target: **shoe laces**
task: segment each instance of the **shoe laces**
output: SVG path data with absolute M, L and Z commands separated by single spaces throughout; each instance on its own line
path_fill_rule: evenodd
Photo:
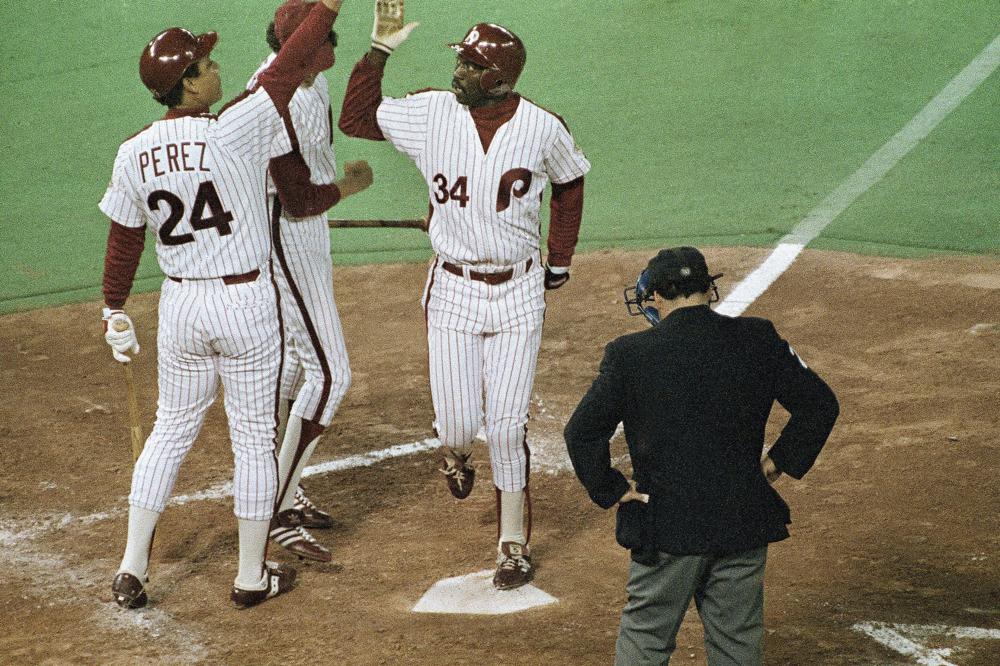
M 511 571 L 519 569 L 523 572 L 530 570 L 530 564 L 526 558 L 521 555 L 510 555 L 500 552 L 497 558 L 497 564 L 500 569 Z
M 464 460 L 459 461 L 455 461 L 445 458 L 445 468 L 438 470 L 447 477 L 454 479 L 461 488 L 467 477 L 467 467 Z
M 318 545 L 318 541 L 303 527 L 298 527 L 294 529 L 301 538 L 311 544 Z
M 301 507 L 312 510 L 316 510 L 316 505 L 306 496 L 302 490 L 296 490 L 294 497 L 296 508 Z

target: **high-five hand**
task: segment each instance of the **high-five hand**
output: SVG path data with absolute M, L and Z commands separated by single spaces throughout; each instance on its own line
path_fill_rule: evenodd
M 372 48 L 379 50 L 390 55 L 397 47 L 405 41 L 414 28 L 418 26 L 420 22 L 412 22 L 404 25 L 404 0 L 376 0 L 375 17 L 372 35 Z

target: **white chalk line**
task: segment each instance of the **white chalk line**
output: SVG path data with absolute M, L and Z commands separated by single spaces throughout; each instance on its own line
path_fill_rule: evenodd
M 123 502 L 114 509 L 77 517 L 67 514 L 52 516 L 27 524 L 21 524 L 17 521 L 0 520 L 0 544 L 7 554 L 6 565 L 17 567 L 20 575 L 28 571 L 35 583 L 29 591 L 32 596 L 51 606 L 85 600 L 96 604 L 94 612 L 95 622 L 116 632 L 124 629 L 140 633 L 146 641 L 151 639 L 169 643 L 176 663 L 201 663 L 210 652 L 198 632 L 160 609 L 148 608 L 135 611 L 123 611 L 110 601 L 100 601 L 102 596 L 99 592 L 107 583 L 107 564 L 91 560 L 78 566 L 61 556 L 38 551 L 28 543 L 54 531 L 89 525 L 125 514 L 128 506 Z M 431 438 L 312 465 L 303 470 L 303 477 L 370 466 L 384 460 L 435 449 L 441 446 L 440 440 Z M 232 482 L 228 481 L 193 494 L 176 496 L 168 503 L 173 507 L 197 501 L 222 499 L 232 495 Z
M 736 286 L 716 308 L 717 312 L 730 316 L 740 316 L 792 264 L 804 248 L 859 197 L 880 181 L 900 160 L 917 146 L 931 131 L 1000 66 L 1000 35 L 997 36 L 923 108 L 918 114 L 867 160 L 861 167 L 845 180 L 786 235 L 779 240 L 776 247 L 760 266 Z
M 153 608 L 146 608 L 136 611 L 124 611 L 111 601 L 109 571 L 110 565 L 102 560 L 86 560 L 80 563 L 74 563 L 64 556 L 35 549 L 25 543 L 8 543 L 7 535 L 0 532 L 6 538 L 0 542 L 5 545 L 3 566 L 14 572 L 19 579 L 31 581 L 31 585 L 24 589 L 23 602 L 27 607 L 29 594 L 38 608 L 45 606 L 51 612 L 58 612 L 59 607 L 84 602 L 93 607 L 92 615 L 96 624 L 119 634 L 124 630 L 136 633 L 136 644 L 155 642 L 172 652 L 171 663 L 203 663 L 209 653 L 203 638 L 197 630 L 184 624 L 164 610 Z M 61 518 L 60 524 L 67 525 Z
M 947 647 L 939 648 L 929 648 L 919 642 L 935 636 L 946 636 L 961 640 L 975 639 L 1000 640 L 1000 630 L 974 627 L 939 625 L 921 625 L 875 622 L 862 622 L 852 626 L 853 630 L 867 635 L 877 642 L 905 656 L 913 657 L 920 666 L 958 666 L 948 659 L 956 649 Z

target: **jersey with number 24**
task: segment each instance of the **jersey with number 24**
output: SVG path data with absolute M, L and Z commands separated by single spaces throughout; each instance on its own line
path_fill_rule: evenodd
M 180 278 L 203 279 L 245 273 L 266 267 L 271 249 L 266 187 L 266 167 L 269 160 L 293 149 L 280 115 L 265 89 L 259 88 L 228 107 L 218 117 L 209 114 L 172 116 L 159 120 L 122 144 L 117 154 L 110 184 L 98 207 L 115 222 L 129 228 L 147 225 L 157 238 L 156 250 L 160 267 L 166 275 Z

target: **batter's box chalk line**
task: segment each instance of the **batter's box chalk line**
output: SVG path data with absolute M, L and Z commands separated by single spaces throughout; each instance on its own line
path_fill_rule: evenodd
M 1000 640 L 1000 630 L 974 627 L 939 625 L 921 625 L 880 622 L 863 622 L 853 625 L 852 629 L 865 634 L 877 642 L 898 653 L 912 658 L 914 663 L 924 666 L 959 666 L 948 659 L 955 653 L 959 652 L 958 648 L 944 647 L 932 648 L 924 645 L 934 639 L 938 644 L 941 638 L 948 638 L 960 640 L 977 639 Z
M 493 570 L 485 570 L 461 576 L 443 579 L 435 583 L 423 596 L 413 608 L 413 612 L 424 613 L 497 615 L 521 612 L 536 607 L 552 604 L 558 601 L 555 597 L 530 584 L 512 590 L 497 590 L 492 584 Z

